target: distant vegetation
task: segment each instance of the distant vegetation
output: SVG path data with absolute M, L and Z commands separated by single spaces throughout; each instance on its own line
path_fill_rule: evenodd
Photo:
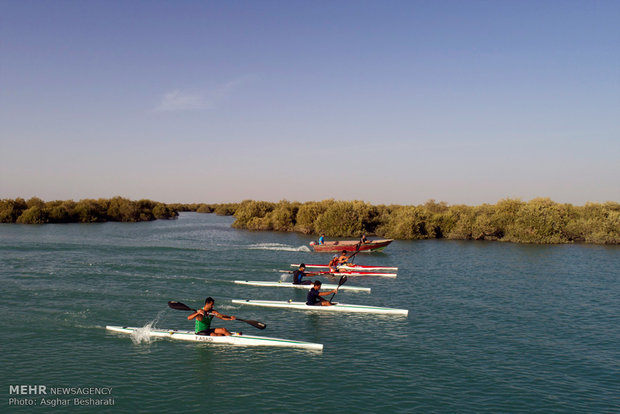
M 88 223 L 112 221 L 129 222 L 148 221 L 158 219 L 175 219 L 178 215 L 177 210 L 165 204 L 148 200 L 133 201 L 119 197 L 108 199 L 86 199 L 78 201 L 55 201 L 45 202 L 35 197 L 26 201 L 20 198 L 0 200 L 0 223 L 42 224 L 47 223 L 68 223 L 73 222 Z
M 109 199 L 45 202 L 37 198 L 6 200 L 0 200 L 0 222 L 32 224 L 81 222 L 86 223 L 111 221 L 130 222 L 177 218 L 179 212 L 191 211 L 229 216 L 234 215 L 235 220 L 232 226 L 239 229 L 298 232 L 317 235 L 324 232 L 327 237 L 358 237 L 362 234 L 405 240 L 428 239 L 477 240 L 492 240 L 523 243 L 564 243 L 581 242 L 601 244 L 620 244 L 620 202 L 588 203 L 583 206 L 556 203 L 547 198 L 539 198 L 526 202 L 516 199 L 504 199 L 493 205 L 485 204 L 479 206 L 451 205 L 431 200 L 419 206 L 373 205 L 360 201 L 342 201 L 328 200 L 302 203 L 285 201 L 271 202 L 247 200 L 240 203 L 210 204 L 165 204 L 148 200 L 133 201 L 119 197 Z
M 185 204 L 176 204 L 168 204 L 168 206 L 180 212 L 189 212 L 187 211 L 202 213 L 214 213 L 221 216 L 233 216 L 240 203 L 207 204 L 203 203 Z
M 40 224 L 49 223 L 89 223 L 113 221 L 118 222 L 132 222 L 149 221 L 159 219 L 174 219 L 178 217 L 178 212 L 188 212 L 213 213 L 230 216 L 235 212 L 240 203 L 208 204 L 201 203 L 185 204 L 179 203 L 169 204 L 148 200 L 142 200 L 134 201 L 120 197 L 109 199 L 86 199 L 76 202 L 71 200 L 46 202 L 36 197 L 26 200 L 22 198 L 0 200 L 0 223 Z
M 307 234 L 325 233 L 327 237 L 358 237 L 361 233 L 396 239 L 430 239 L 439 238 L 457 240 L 493 240 L 523 243 L 561 243 L 582 242 L 602 244 L 620 244 L 620 204 L 615 202 L 599 203 L 587 203 L 584 207 L 557 203 L 547 198 L 539 198 L 526 202 L 515 199 L 504 199 L 493 205 L 485 204 L 479 206 L 449 205 L 431 200 L 420 206 L 382 205 L 375 206 L 361 201 L 341 201 L 329 200 L 305 203 L 282 201 L 277 203 L 260 201 L 245 201 L 238 205 L 234 214 L 236 219 L 232 227 L 254 230 L 295 231 Z

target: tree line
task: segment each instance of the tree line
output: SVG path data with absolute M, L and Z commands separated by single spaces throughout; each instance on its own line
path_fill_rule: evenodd
M 129 222 L 149 221 L 157 219 L 175 219 L 178 215 L 178 210 L 166 204 L 148 200 L 133 201 L 120 197 L 109 199 L 84 199 L 77 202 L 71 200 L 46 202 L 36 197 L 25 200 L 21 198 L 0 200 L 0 223 L 42 224 L 47 223 L 71 223 L 75 222 L 84 223 L 104 222 L 108 221 Z
M 615 202 L 597 203 L 588 203 L 583 206 L 556 203 L 548 198 L 537 198 L 526 202 L 516 199 L 504 199 L 495 204 L 485 204 L 478 206 L 450 205 L 432 200 L 417 206 L 387 205 L 373 205 L 360 201 L 342 201 L 328 200 L 304 203 L 284 201 L 278 203 L 248 200 L 239 204 L 234 212 L 235 220 L 232 227 L 243 229 L 256 230 L 291 231 L 317 235 L 323 233 L 328 237 L 359 237 L 362 233 L 388 238 L 408 240 L 439 238 L 457 240 L 491 240 L 524 243 L 564 243 L 581 242 L 601 244 L 620 244 L 620 204 Z
M 233 216 L 240 203 L 224 203 L 214 204 L 198 203 L 186 204 L 178 203 L 168 204 L 169 206 L 177 211 L 182 212 L 214 213 L 221 216 Z
M 184 204 L 180 203 L 166 204 L 149 200 L 132 201 L 121 197 L 109 199 L 88 199 L 77 201 L 55 201 L 45 202 L 36 197 L 28 200 L 20 199 L 0 200 L 0 223 L 20 223 L 29 224 L 78 222 L 85 223 L 112 221 L 130 222 L 177 218 L 179 212 L 212 213 L 235 217 L 232 227 L 240 229 L 297 232 L 317 235 L 323 233 L 328 237 L 358 237 L 363 233 L 380 237 L 405 240 L 434 239 L 439 238 L 457 240 L 491 240 L 524 243 L 563 243 L 582 242 L 600 244 L 620 244 L 620 202 L 588 203 L 583 206 L 557 203 L 547 198 L 537 198 L 526 202 L 518 199 L 504 199 L 495 204 L 485 204 L 478 206 L 454 205 L 430 200 L 421 205 L 374 205 L 361 201 L 344 201 L 328 200 L 304 203 L 287 201 L 273 202 L 246 200 L 240 203 L 207 204 L 203 203 Z

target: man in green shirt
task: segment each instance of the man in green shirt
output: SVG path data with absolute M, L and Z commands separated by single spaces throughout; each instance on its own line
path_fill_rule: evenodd
M 220 313 L 213 309 L 214 303 L 214 299 L 210 297 L 206 297 L 204 308 L 200 309 L 188 316 L 188 320 L 195 319 L 195 331 L 196 335 L 217 336 L 229 336 L 232 334 L 225 328 L 210 328 L 211 322 L 214 316 L 223 320 L 235 320 L 236 316 L 228 316 Z

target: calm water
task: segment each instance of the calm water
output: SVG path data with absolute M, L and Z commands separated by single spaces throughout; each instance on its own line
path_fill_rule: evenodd
M 433 241 L 395 242 L 382 254 L 360 254 L 357 263 L 399 266 L 398 279 L 352 278 L 346 283 L 371 287 L 372 294 L 342 291 L 336 296 L 341 302 L 370 304 L 409 309 L 409 316 L 319 314 L 231 305 L 231 299 L 304 300 L 304 291 L 234 285 L 233 279 L 278 280 L 291 262 L 327 262 L 329 255 L 311 253 L 306 247 L 311 238 L 295 234 L 238 231 L 230 228 L 231 218 L 185 213 L 178 220 L 131 224 L 116 223 L 27 226 L 0 224 L 1 339 L 2 393 L 1 412 L 47 412 L 51 407 L 8 407 L 10 384 L 43 384 L 49 387 L 111 387 L 115 405 L 111 408 L 92 408 L 97 412 L 200 412 L 368 412 L 379 413 L 440 412 L 620 412 L 620 248 L 582 245 L 536 246 L 494 243 Z M 323 353 L 290 349 L 229 347 L 161 340 L 134 344 L 130 337 L 106 333 L 106 324 L 140 326 L 154 321 L 157 327 L 193 329 L 185 313 L 166 308 L 167 300 L 176 300 L 198 307 L 208 295 L 215 297 L 217 310 L 269 324 L 263 332 L 240 322 L 216 320 L 217 325 L 249 333 L 324 343 Z M 87 408 L 68 406 L 53 411 L 83 412 Z

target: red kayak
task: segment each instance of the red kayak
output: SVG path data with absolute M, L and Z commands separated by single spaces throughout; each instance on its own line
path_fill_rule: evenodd
M 348 252 L 365 251 L 369 252 L 374 251 L 381 251 L 394 240 L 392 239 L 382 239 L 378 240 L 367 241 L 365 244 L 355 240 L 335 241 L 328 241 L 323 244 L 319 244 L 315 242 L 310 242 L 310 244 L 313 248 L 315 252 L 340 252 L 344 250 Z
M 355 271 L 341 270 L 337 272 L 325 271 L 312 271 L 307 273 L 308 276 L 320 275 L 329 276 L 333 276 L 337 277 L 346 275 L 347 277 L 354 276 L 354 277 L 361 276 L 373 276 L 388 277 L 393 278 L 397 277 L 397 273 L 375 272 L 365 272 Z M 287 271 L 283 270 L 282 273 L 286 273 L 290 274 L 294 271 Z
M 340 270 L 355 271 L 361 272 L 378 271 L 397 271 L 399 267 L 377 266 L 361 265 L 349 263 L 345 263 L 347 264 L 337 266 Z M 305 269 L 328 269 L 331 267 L 327 264 L 305 264 Z M 299 267 L 300 264 L 291 264 L 291 267 Z

